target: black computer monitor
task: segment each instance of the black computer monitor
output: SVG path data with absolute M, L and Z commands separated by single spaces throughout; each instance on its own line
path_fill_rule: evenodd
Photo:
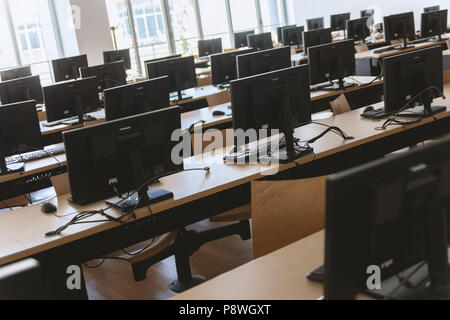
M 411 108 L 415 106 L 414 101 L 422 105 L 414 110 L 405 110 L 405 115 L 415 116 L 415 117 L 432 115 L 447 109 L 444 107 L 431 106 L 434 99 L 442 95 L 443 87 L 443 71 L 442 50 L 442 46 L 437 46 L 384 58 L 383 63 L 384 89 L 385 111 L 388 115 L 400 111 L 409 102 Z M 410 101 L 417 96 L 416 100 Z M 426 90 L 430 88 L 434 89 Z
M 43 268 L 40 262 L 34 259 L 30 258 L 9 264 L 0 267 L 0 300 L 17 301 L 38 301 L 51 299 L 46 284 Z
M 88 67 L 88 62 L 87 55 L 82 55 L 66 58 L 54 60 L 52 62 L 54 76 L 55 82 L 59 82 L 76 79 L 80 78 L 80 73 L 79 69 L 83 67 Z
M 319 17 L 319 18 L 308 19 L 306 20 L 307 24 L 307 30 L 309 31 L 319 29 L 323 29 L 324 27 L 324 19 L 323 17 Z
M 448 253 L 446 216 L 450 195 L 450 138 L 446 138 L 406 153 L 386 158 L 348 170 L 328 179 L 326 197 L 325 275 L 324 298 L 329 299 L 349 300 L 355 299 L 357 294 L 364 292 L 376 298 L 385 299 L 449 299 Z M 368 283 L 375 270 L 368 267 L 377 267 L 381 272 L 380 290 L 368 290 Z
M 153 59 L 149 60 L 146 60 L 144 63 L 145 66 L 147 63 L 156 62 L 160 61 L 173 59 L 177 58 L 181 58 L 182 56 L 181 54 L 177 54 L 175 55 L 167 56 Z
M 230 52 L 211 55 L 210 57 L 211 67 L 211 77 L 212 85 L 219 86 L 223 88 L 228 87 L 229 81 L 237 79 L 237 57 L 241 55 L 250 53 L 254 52 L 254 49 L 245 49 L 243 50 L 238 50 Z
M 124 50 L 119 50 L 109 51 L 103 52 L 103 56 L 105 64 L 118 61 L 123 61 L 124 63 L 125 69 L 127 70 L 131 69 L 131 62 L 130 49 L 122 49 Z
M 303 40 L 302 35 L 305 30 L 304 26 L 298 26 L 300 27 L 284 28 L 282 31 L 282 44 L 286 46 L 294 46 L 301 47 L 303 44 Z
M 217 38 L 217 39 L 204 40 L 200 40 L 198 41 L 198 45 L 199 57 L 204 57 L 208 56 L 212 54 L 221 53 L 223 52 L 222 44 L 222 40 L 221 38 Z
M 366 18 L 372 17 L 375 13 L 373 9 L 369 9 L 365 10 L 361 10 L 360 13 L 360 17 L 363 18 L 368 17 Z
M 330 26 L 332 30 L 333 31 L 337 31 L 346 30 L 346 22 L 349 21 L 351 16 L 350 13 L 342 13 L 344 14 L 339 14 L 331 15 L 330 18 Z
M 429 37 L 438 36 L 441 41 L 441 35 L 447 32 L 447 23 L 448 11 L 446 8 L 445 10 L 431 11 L 432 12 L 422 13 L 421 26 L 421 38 L 425 38 Z
M 407 39 L 415 39 L 415 33 L 414 12 L 408 12 L 384 17 L 384 34 L 386 42 L 390 42 L 393 40 L 403 40 L 403 48 L 407 48 Z
M 309 75 L 309 68 L 306 64 L 301 66 L 293 67 L 246 78 L 231 81 L 231 98 L 233 114 L 233 126 L 234 130 L 243 130 L 244 132 L 250 129 L 256 130 L 265 129 L 269 130 L 268 135 L 270 135 L 270 130 L 279 130 L 285 135 L 287 152 L 285 152 L 284 156 L 280 153 L 279 161 L 282 163 L 292 161 L 296 156 L 296 152 L 293 141 L 293 128 L 311 122 L 310 92 Z M 242 145 L 254 141 L 240 141 L 236 139 L 235 144 L 238 148 Z
M 272 35 L 271 31 L 266 33 L 254 34 L 248 35 L 248 41 L 249 47 L 254 49 L 258 51 L 263 50 L 272 49 L 273 47 Z
M 242 32 L 234 33 L 234 45 L 236 49 L 242 48 L 245 47 L 249 47 L 247 35 L 254 35 L 256 31 L 252 30 L 250 31 L 246 31 Z
M 85 114 L 98 110 L 100 104 L 97 83 L 97 79 L 94 77 L 72 81 L 64 82 L 43 88 L 44 93 L 47 119 L 48 122 L 53 122 L 74 117 L 79 117 L 74 123 L 80 123 L 85 121 Z
M 332 41 L 332 34 L 331 28 L 326 28 L 324 29 L 320 29 L 309 31 L 307 31 L 303 32 L 303 49 L 305 54 L 307 54 L 308 50 L 309 47 L 314 46 L 331 43 Z
M 370 36 L 371 32 L 371 31 L 368 26 L 368 18 L 367 17 L 353 20 L 349 20 L 348 19 L 346 28 L 347 30 L 347 39 L 352 39 L 356 42 L 361 40 L 364 44 L 365 43 L 365 39 Z
M 285 26 L 277 27 L 277 35 L 278 43 L 281 44 L 282 44 L 283 38 L 283 30 L 286 28 L 292 28 L 298 26 L 296 25 L 287 25 L 289 26 Z
M 162 77 L 106 90 L 104 92 L 106 121 L 110 121 L 162 109 L 170 107 L 169 77 L 165 76 Z
M 241 55 L 237 56 L 237 62 L 238 78 L 243 78 L 252 76 L 276 70 L 288 68 L 292 66 L 291 56 L 291 52 L 290 47 L 282 47 Z
M 43 143 L 35 101 L 25 101 L 22 102 L 4 105 L 0 105 L 0 175 L 4 175 L 25 170 L 23 163 L 6 164 L 5 157 L 38 150 L 43 148 Z
M 310 69 L 311 85 L 314 85 L 327 82 L 331 82 L 331 86 L 325 87 L 322 89 L 327 90 L 341 90 L 353 86 L 353 83 L 345 83 L 344 78 L 355 74 L 355 67 L 354 40 L 345 40 L 337 42 L 321 45 L 308 48 L 308 57 Z M 333 83 L 334 80 L 338 80 L 337 83 Z
M 438 5 L 434 6 L 432 6 L 424 8 L 424 11 L 425 13 L 428 12 L 436 11 L 440 10 L 440 6 Z
M 172 152 L 178 141 L 172 141 L 173 132 L 181 129 L 180 108 L 174 107 L 108 122 L 98 125 L 64 132 L 63 135 L 67 159 L 67 165 L 72 196 L 71 201 L 77 204 L 85 204 L 132 191 L 142 186 L 137 196 L 131 196 L 125 200 L 120 198 L 108 200 L 109 204 L 128 212 L 174 196 L 170 192 L 151 188 L 149 192 L 147 187 L 148 181 L 163 174 L 179 171 L 182 167 L 173 163 L 171 156 Z
M 127 77 L 124 62 L 121 60 L 114 62 L 108 63 L 101 65 L 89 67 L 80 68 L 82 78 L 96 77 L 99 92 L 103 92 L 103 90 L 127 84 Z
M 24 67 L 16 68 L 3 71 L 0 72 L 0 75 L 1 81 L 5 81 L 17 79 L 25 77 L 32 76 L 31 66 L 26 66 Z
M 24 101 L 33 100 L 38 104 L 43 103 L 43 92 L 39 76 L 31 76 L 8 81 L 0 82 L 0 100 L 2 104 L 7 104 Z
M 184 90 L 196 87 L 198 83 L 195 68 L 195 60 L 193 56 L 178 58 L 153 62 L 146 64 L 147 78 L 149 79 L 158 78 L 164 76 L 169 76 L 169 84 L 170 92 L 176 92 L 178 96 L 171 97 L 171 101 L 177 101 L 192 98 L 182 93 L 183 89 Z

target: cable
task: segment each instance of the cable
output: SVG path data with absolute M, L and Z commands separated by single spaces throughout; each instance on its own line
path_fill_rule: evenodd
M 76 216 L 64 225 L 53 231 L 51 231 L 45 234 L 46 237 L 53 237 L 61 234 L 65 230 L 71 226 L 79 224 L 94 223 L 109 222 L 113 222 L 121 224 L 126 224 L 130 219 L 125 222 L 121 220 L 130 216 L 136 218 L 136 216 L 134 212 L 139 204 L 137 201 L 135 208 L 128 213 L 122 212 L 122 216 L 118 218 L 115 218 L 105 213 L 109 210 L 113 208 L 113 206 L 108 207 L 104 209 L 80 212 L 78 212 L 59 217 L 63 217 L 71 215 L 76 214 Z M 173 174 L 178 173 L 185 171 L 205 171 L 209 173 L 212 170 L 208 167 L 203 168 L 193 168 L 189 169 L 170 172 L 157 176 L 151 179 L 146 182 L 125 198 L 116 203 L 115 206 L 119 206 L 121 204 L 125 201 L 137 194 L 145 187 L 146 189 L 150 185 L 162 178 Z M 96 215 L 100 215 L 106 218 L 106 220 L 82 221 L 86 219 Z M 151 209 L 147 206 L 150 210 L 151 213 Z

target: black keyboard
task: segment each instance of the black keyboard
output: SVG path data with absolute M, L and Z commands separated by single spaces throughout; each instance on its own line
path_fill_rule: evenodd
M 366 112 L 361 114 L 361 117 L 367 119 L 382 119 L 387 117 L 389 115 L 385 113 L 384 109 L 377 109 L 375 110 Z
M 17 155 L 10 157 L 6 160 L 6 164 L 11 164 L 21 162 L 25 163 L 34 161 L 63 154 L 65 153 L 65 148 L 63 145 L 59 145 L 51 148 L 48 148 L 44 150 L 39 150 L 34 152 L 18 155 Z
M 306 276 L 311 281 L 320 283 L 324 283 L 325 279 L 324 275 L 325 273 L 325 268 L 324 266 L 320 266 L 320 267 L 316 269 Z

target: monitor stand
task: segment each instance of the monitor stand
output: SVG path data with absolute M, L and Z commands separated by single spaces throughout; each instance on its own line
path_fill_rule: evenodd
M 442 106 L 432 106 L 431 109 L 431 114 L 425 110 L 424 105 L 408 109 L 398 114 L 399 117 L 412 118 L 420 118 L 418 117 L 426 118 L 446 111 L 448 107 Z
M 162 189 L 154 188 L 149 189 L 147 185 L 148 183 L 146 176 L 147 176 L 143 165 L 142 153 L 139 149 L 127 149 L 129 148 L 133 148 L 131 140 L 137 138 L 133 136 L 128 139 L 125 137 L 122 141 L 123 146 L 129 151 L 134 180 L 136 184 L 143 187 L 132 196 L 127 198 L 117 197 L 106 201 L 106 204 L 127 213 L 131 213 L 138 209 L 166 200 L 172 199 L 174 197 L 173 193 Z
M 177 102 L 185 100 L 192 99 L 193 97 L 186 94 L 180 90 L 176 93 L 178 94 L 175 96 L 174 95 L 170 96 L 170 102 Z
M 25 168 L 25 164 L 23 163 L 6 164 L 6 162 L 5 157 L 0 155 L 0 176 L 2 176 L 14 173 L 20 172 L 24 172 Z
M 224 90 L 225 89 L 229 89 L 231 85 L 229 84 L 231 83 L 225 83 L 217 85 L 217 88 Z

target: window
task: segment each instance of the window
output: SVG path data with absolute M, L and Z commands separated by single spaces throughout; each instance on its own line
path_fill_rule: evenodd
M 60 57 L 52 20 L 49 7 L 47 0 L 6 0 L 1 7 L 1 24 L 4 30 L 10 30 L 9 27 L 4 25 L 7 20 L 7 15 L 10 14 L 14 35 L 17 40 L 17 48 L 19 56 L 13 65 L 9 62 L 9 68 L 20 65 L 31 65 L 33 73 L 40 75 L 42 84 L 47 85 L 52 83 L 52 77 L 49 61 Z M 7 55 L 13 58 L 16 54 L 11 43 L 11 36 L 6 32 L 2 32 L 2 48 L 4 43 L 9 50 Z
M 234 32 L 249 30 L 253 29 L 258 30 L 258 23 L 255 2 L 255 0 L 230 0 L 231 14 Z
M 203 31 L 205 39 L 222 38 L 222 43 L 224 48 L 229 48 L 231 47 L 228 21 L 226 11 L 226 5 L 224 0 L 199 0 L 200 14 L 202 22 Z
M 197 20 L 194 6 L 192 0 L 169 0 L 170 12 L 175 43 L 177 53 L 184 55 L 192 55 L 197 54 L 198 48 L 197 50 L 198 44 L 197 43 L 199 39 Z
M 284 21 L 283 17 L 282 0 L 260 0 L 261 12 L 263 26 L 264 32 L 273 32 L 273 39 L 276 39 L 276 31 L 277 27 L 282 26 Z
M 0 69 L 12 68 L 18 65 L 18 62 L 15 54 L 12 40 L 10 34 L 6 31 L 9 29 L 8 22 L 5 9 L 3 2 L 0 2 L 0 28 L 4 31 L 0 33 Z

